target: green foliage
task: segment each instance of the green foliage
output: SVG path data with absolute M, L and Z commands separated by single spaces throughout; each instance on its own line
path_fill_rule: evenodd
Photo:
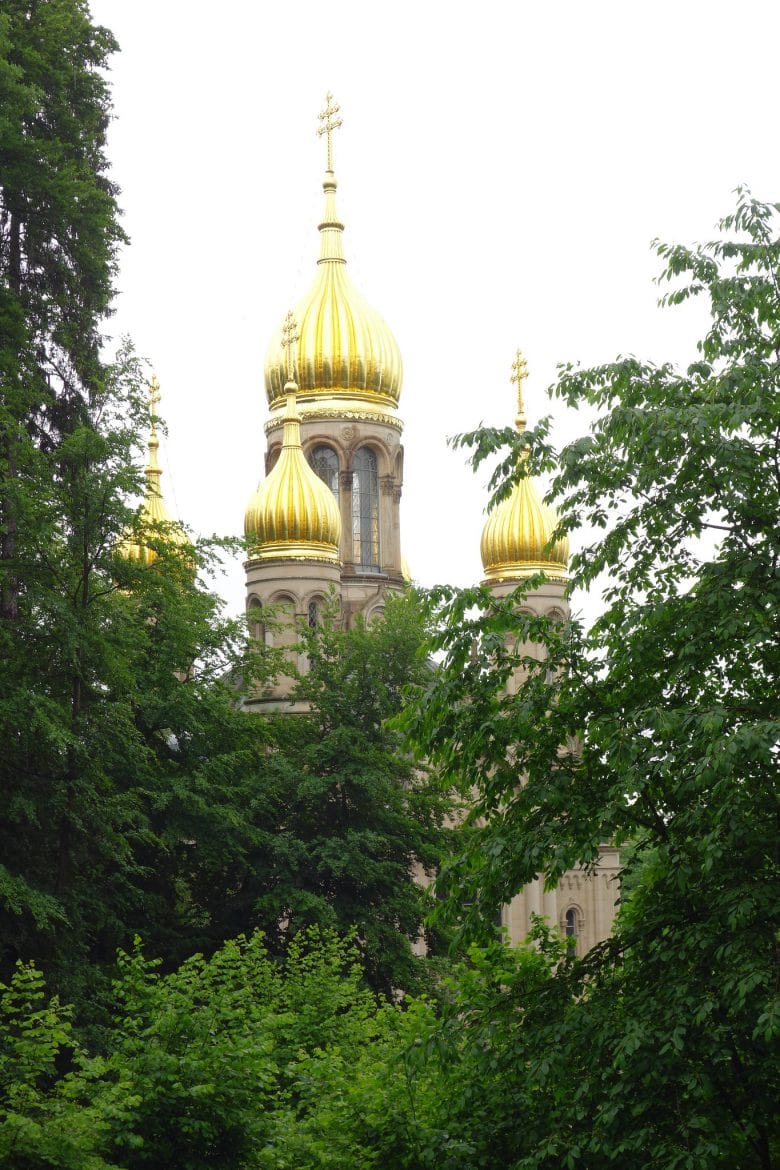
M 408 720 L 422 753 L 440 768 L 445 781 L 476 795 L 467 851 L 444 876 L 460 901 L 472 901 L 467 926 L 484 933 L 495 909 L 541 871 L 554 881 L 572 864 L 592 865 L 602 841 L 631 842 L 629 885 L 613 939 L 583 966 L 581 991 L 564 1016 L 556 1043 L 564 1055 L 541 1084 L 551 1105 L 548 1134 L 523 1167 L 606 1164 L 658 1167 L 772 1166 L 777 1153 L 776 969 L 777 911 L 777 692 L 780 673 L 776 615 L 780 609 L 780 469 L 780 317 L 778 212 L 740 192 L 735 213 L 721 223 L 725 238 L 696 249 L 660 246 L 672 305 L 694 295 L 709 297 L 712 324 L 685 372 L 628 358 L 590 371 L 565 366 L 553 391 L 573 406 L 584 402 L 600 412 L 592 433 L 554 455 L 546 423 L 516 442 L 495 477 L 557 467 L 551 493 L 566 531 L 585 525 L 599 535 L 571 561 L 572 586 L 587 586 L 605 573 L 604 611 L 590 630 L 518 613 L 524 590 L 502 603 L 484 591 L 440 591 L 437 644 L 446 659 Z M 463 437 L 479 461 L 512 437 L 504 430 Z M 526 674 L 517 694 L 505 694 L 504 685 L 519 668 Z M 542 664 L 525 653 L 529 641 L 546 647 Z M 517 459 L 518 441 L 531 453 L 527 465 Z
M 231 680 L 272 666 L 243 651 L 243 628 L 222 618 L 218 599 L 201 583 L 217 551 L 208 541 L 185 549 L 164 524 L 145 529 L 129 503 L 142 486 L 137 460 L 150 418 L 140 392 L 144 373 L 127 344 L 110 365 L 101 357 L 101 328 L 110 310 L 116 248 L 123 237 L 103 152 L 110 109 L 105 70 L 115 42 L 106 30 L 93 27 L 82 0 L 24 4 L 11 0 L 0 15 L 0 643 L 0 781 L 4 799 L 0 835 L 0 977 L 8 979 L 17 959 L 38 959 L 55 989 L 79 1005 L 81 1022 L 99 1013 L 117 946 L 127 946 L 139 928 L 170 964 L 201 947 L 213 950 L 226 936 L 201 893 L 218 902 L 232 882 L 231 869 L 258 841 L 244 832 L 247 807 L 258 799 L 245 778 L 256 775 L 264 744 L 262 723 L 241 718 Z M 156 553 L 152 565 L 124 560 L 117 552 L 128 533 Z
M 116 248 L 125 237 L 117 221 L 116 190 L 107 177 L 105 143 L 110 107 L 105 70 L 116 44 L 108 30 L 93 26 L 84 0 L 51 0 L 44 4 L 7 0 L 0 15 L 0 142 L 3 148 L 0 193 L 0 346 L 7 384 L 48 416 L 45 425 L 56 425 L 56 401 L 49 388 L 55 385 L 67 400 L 101 380 L 99 323 L 108 310 L 112 298 Z
M 100 1145 L 102 1123 L 92 1110 L 84 1110 L 73 1100 L 73 1090 L 87 1067 L 73 1034 L 70 1011 L 60 1006 L 56 999 L 46 1000 L 43 976 L 33 967 L 19 965 L 9 985 L 0 985 L 0 1159 L 7 1170 L 27 1170 L 44 1165 L 71 1170 L 108 1170 L 108 1165 L 96 1152 Z
M 53 1001 L 45 1004 L 40 975 L 22 966 L 0 1000 L 0 1085 L 6 1118 L 0 1125 L 0 1152 L 7 1170 L 22 1170 L 45 1163 L 65 1167 L 178 1170 L 259 1166 L 277 1169 L 353 1164 L 383 1165 L 375 1159 L 372 1119 L 358 1117 L 358 1103 L 381 1091 L 374 1075 L 368 1089 L 352 1083 L 351 1068 L 360 1056 L 390 1071 L 389 1048 L 398 1055 L 400 1012 L 367 992 L 353 946 L 329 933 L 312 932 L 293 941 L 283 965 L 269 957 L 259 935 L 227 944 L 208 961 L 197 955 L 167 977 L 136 948 L 132 955 L 122 955 L 114 991 L 114 1017 L 105 1058 L 87 1058 L 75 1045 L 66 1013 Z
M 385 615 L 373 623 L 344 630 L 328 622 L 301 634 L 309 667 L 299 680 L 294 697 L 309 708 L 309 714 L 279 715 L 272 730 L 274 749 L 264 762 L 263 785 L 275 793 L 279 824 L 264 842 L 263 854 L 245 889 L 255 902 L 245 912 L 266 931 L 269 941 L 282 952 L 288 937 L 314 923 L 346 932 L 356 927 L 368 977 L 378 991 L 417 988 L 424 974 L 410 947 L 423 931 L 424 918 L 431 906 L 430 894 L 416 876 L 431 875 L 443 857 L 447 832 L 442 828 L 448 804 L 423 767 L 414 766 L 399 732 L 386 722 L 400 710 L 404 686 L 422 681 L 430 671 L 423 651 L 426 633 L 419 600 L 413 595 L 388 599 Z
M 152 565 L 121 561 L 115 550 L 133 515 L 126 501 L 138 482 L 138 366 L 128 354 L 113 372 L 104 393 L 94 392 L 81 420 L 60 441 L 54 457 L 27 440 L 29 474 L 16 479 L 17 516 L 25 516 L 15 535 L 16 614 L 0 626 L 0 717 L 4 746 L 0 767 L 5 809 L 1 829 L 0 916 L 4 945 L 2 973 L 10 972 L 17 958 L 40 960 L 57 990 L 93 1009 L 118 945 L 127 945 L 140 928 L 171 962 L 179 960 L 203 942 L 192 920 L 198 884 L 214 889 L 234 851 L 243 848 L 240 831 L 229 837 L 251 795 L 242 788 L 247 760 L 257 763 L 264 742 L 261 720 L 250 725 L 236 709 L 236 691 L 221 678 L 238 660 L 244 631 L 220 617 L 220 603 L 196 578 L 211 554 L 206 544 L 183 551 L 164 531 L 143 534 L 158 554 Z

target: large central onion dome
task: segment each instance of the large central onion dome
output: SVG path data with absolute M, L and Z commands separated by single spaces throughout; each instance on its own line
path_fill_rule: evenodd
M 251 499 L 245 515 L 245 533 L 251 545 L 250 558 L 264 560 L 280 558 L 298 560 L 312 560 L 338 563 L 341 525 L 339 511 L 332 492 L 311 468 L 303 454 L 300 437 L 300 417 L 296 408 L 296 385 L 289 381 L 285 386 L 287 405 L 284 420 L 283 445 L 277 462 L 265 480 L 261 482 Z
M 328 165 L 323 185 L 325 201 L 323 220 L 319 225 L 321 243 L 317 274 L 311 288 L 294 310 L 299 327 L 299 336 L 293 359 L 300 404 L 329 401 L 328 405 L 347 411 L 356 407 L 393 409 L 398 405 L 402 384 L 402 361 L 395 338 L 380 314 L 367 303 L 348 278 L 343 250 L 343 225 L 337 214 L 335 196 L 337 186 L 331 162 L 330 133 L 342 122 L 330 120 L 339 106 L 331 106 L 328 94 L 328 105 L 320 116 L 325 122 L 322 132 L 328 133 Z M 288 368 L 280 330 L 271 341 L 265 362 L 265 387 L 271 409 L 283 404 Z
M 533 479 L 527 476 L 515 483 L 509 496 L 491 511 L 485 524 L 481 540 L 481 554 L 486 580 L 491 581 L 522 578 L 541 572 L 554 579 L 565 579 L 568 561 L 568 538 L 564 536 L 550 543 L 558 524 L 558 517 L 554 509 L 545 504 Z M 522 433 L 526 424 L 522 393 L 522 384 L 526 373 L 525 364 L 519 353 L 514 366 L 518 390 L 518 413 L 516 419 L 517 430 Z

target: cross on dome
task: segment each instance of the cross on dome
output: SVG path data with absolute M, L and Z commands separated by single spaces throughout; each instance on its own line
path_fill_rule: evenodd
M 528 370 L 526 361 L 519 347 L 516 351 L 516 357 L 512 365 L 513 374 L 511 376 L 511 382 L 517 384 L 517 407 L 516 426 L 519 431 L 523 431 L 526 425 L 527 419 L 525 412 L 523 394 L 523 384 L 528 375 Z
M 327 153 L 327 171 L 332 173 L 332 132 L 343 125 L 342 119 L 334 116 L 340 113 L 340 105 L 334 102 L 332 93 L 328 92 L 326 96 L 326 103 L 325 107 L 318 116 L 323 125 L 318 128 L 317 132 L 319 136 L 326 135 Z
M 289 382 L 294 382 L 294 363 L 292 353 L 293 346 L 299 341 L 299 335 L 295 318 L 292 310 L 289 310 L 285 318 L 281 334 L 282 346 L 286 353 L 287 378 Z
M 156 433 L 156 419 L 157 411 L 161 398 L 161 392 L 160 383 L 156 375 L 153 375 L 148 387 L 149 406 L 151 417 L 151 426 L 153 434 Z

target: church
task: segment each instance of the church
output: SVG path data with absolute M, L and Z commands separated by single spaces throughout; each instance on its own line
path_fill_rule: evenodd
M 342 120 L 330 93 L 320 117 L 326 152 L 319 256 L 312 285 L 272 337 L 264 366 L 268 412 L 264 475 L 246 507 L 244 527 L 250 553 L 246 562 L 246 606 L 255 636 L 272 639 L 295 656 L 299 622 L 317 623 L 323 606 L 335 597 L 345 626 L 381 615 L 387 596 L 410 581 L 402 553 L 399 514 L 403 483 L 402 421 L 399 412 L 404 366 L 390 327 L 353 285 L 348 274 L 337 204 L 332 139 Z M 566 619 L 570 611 L 566 595 L 568 540 L 551 541 L 558 520 L 531 477 L 526 477 L 488 515 L 480 541 L 485 586 L 503 598 L 530 576 L 544 573 L 544 584 L 526 597 L 524 606 L 532 613 Z M 520 942 L 529 932 L 532 913 L 559 927 L 581 954 L 610 934 L 618 890 L 618 850 L 604 843 L 594 875 L 573 868 L 553 890 L 546 890 L 542 875 L 516 895 L 501 913 L 509 941 Z M 245 700 L 247 710 L 295 710 L 290 698 L 293 678 L 281 676 L 272 689 Z M 526 427 L 523 385 L 527 367 L 518 351 L 513 367 L 517 393 L 516 427 Z M 150 446 L 149 488 L 160 516 L 159 472 Z M 274 632 L 265 629 L 264 608 L 274 613 Z

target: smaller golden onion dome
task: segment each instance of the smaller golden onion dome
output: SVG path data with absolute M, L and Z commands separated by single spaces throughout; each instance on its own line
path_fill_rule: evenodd
M 287 406 L 283 417 L 284 427 L 282 448 L 275 466 L 253 494 L 245 513 L 245 533 L 250 543 L 250 558 L 262 560 L 275 559 L 311 560 L 338 563 L 341 525 L 339 512 L 333 493 L 308 464 L 301 447 L 300 432 L 300 416 L 296 410 L 296 384 L 290 381 L 286 384 Z
M 149 398 L 151 414 L 150 433 L 148 443 L 148 461 L 145 469 L 146 491 L 139 513 L 140 527 L 164 532 L 164 536 L 172 545 L 180 547 L 190 546 L 190 541 L 183 527 L 172 519 L 161 493 L 161 483 L 162 471 L 159 465 L 158 453 L 160 445 L 157 430 L 156 409 L 160 400 L 160 386 L 157 378 L 152 378 L 149 387 Z M 121 557 L 145 565 L 150 565 L 157 559 L 158 551 L 138 542 L 129 532 L 117 545 L 117 552 Z
M 299 325 L 299 335 L 293 357 L 300 405 L 308 405 L 327 400 L 330 408 L 348 410 L 355 407 L 395 409 L 400 397 L 403 373 L 400 352 L 393 334 L 380 314 L 368 304 L 352 284 L 347 273 L 342 243 L 343 226 L 336 209 L 336 182 L 332 162 L 331 134 L 340 124 L 339 107 L 328 93 L 326 106 L 320 115 L 323 125 L 318 132 L 327 136 L 327 166 L 324 182 L 324 213 L 319 227 L 321 243 L 316 277 L 309 291 L 296 306 L 295 315 Z M 283 405 L 285 381 L 290 374 L 280 331 L 271 340 L 265 363 L 265 384 L 269 406 L 273 409 Z
M 543 572 L 550 578 L 565 579 L 568 561 L 568 538 L 564 536 L 549 544 L 558 524 L 558 517 L 554 509 L 545 504 L 533 479 L 528 476 L 515 483 L 508 497 L 491 510 L 484 527 L 481 540 L 481 556 L 487 581 L 512 580 Z M 522 386 L 527 373 L 525 362 L 518 349 L 512 379 L 518 386 L 518 411 L 515 423 L 520 434 L 525 430 L 526 422 L 523 400 Z

